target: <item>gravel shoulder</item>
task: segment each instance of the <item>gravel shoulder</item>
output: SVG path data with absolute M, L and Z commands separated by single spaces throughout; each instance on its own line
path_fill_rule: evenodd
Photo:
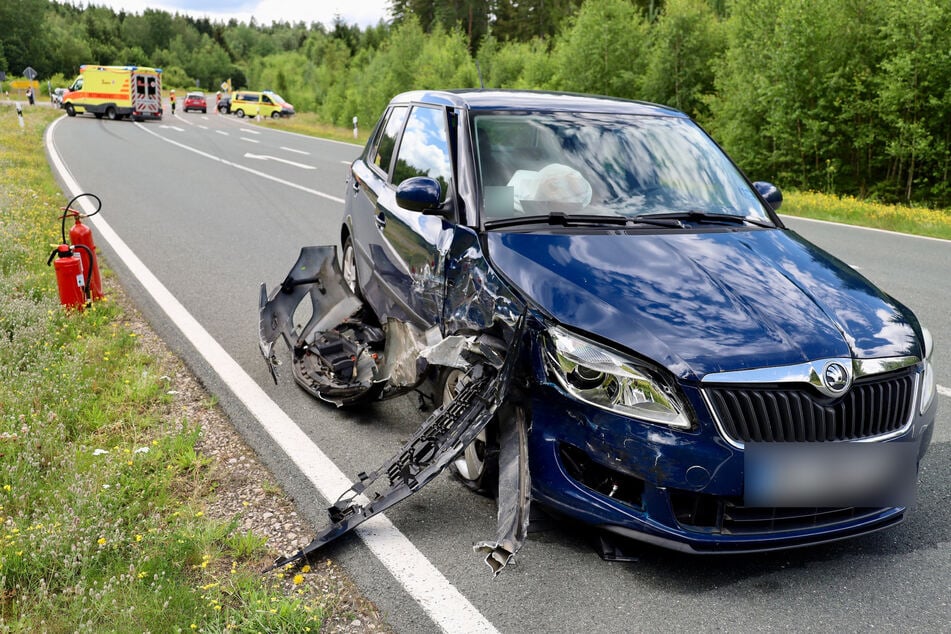
M 201 433 L 195 450 L 208 459 L 208 467 L 193 484 L 196 491 L 201 491 L 205 516 L 225 523 L 238 517 L 238 532 L 250 532 L 267 539 L 268 556 L 260 561 L 262 570 L 280 555 L 291 553 L 310 542 L 316 530 L 300 518 L 294 506 L 202 385 L 186 366 L 155 333 L 112 278 L 105 281 L 107 298 L 121 305 L 129 331 L 135 332 L 142 348 L 160 363 L 171 387 L 169 393 L 173 398 L 172 410 L 177 418 L 184 418 L 192 425 L 200 425 Z M 392 632 L 379 610 L 360 591 L 343 568 L 329 558 L 313 562 L 301 585 L 293 585 L 292 576 L 277 572 L 267 573 L 284 580 L 287 593 L 299 596 L 302 591 L 308 599 L 325 607 L 326 618 L 321 632 Z

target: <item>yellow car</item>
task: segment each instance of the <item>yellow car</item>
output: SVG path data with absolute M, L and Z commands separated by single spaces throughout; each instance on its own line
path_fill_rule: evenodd
M 292 116 L 295 112 L 293 105 L 287 102 L 279 95 L 271 91 L 236 91 L 232 97 L 230 107 L 231 112 L 241 118 L 246 116 L 253 117 L 258 116 L 276 118 Z

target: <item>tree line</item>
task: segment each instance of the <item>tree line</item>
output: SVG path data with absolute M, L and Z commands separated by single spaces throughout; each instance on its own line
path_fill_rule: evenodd
M 709 130 L 753 180 L 770 180 L 782 186 L 945 207 L 951 206 L 951 2 L 940 0 L 544 0 L 390 0 L 387 19 L 365 28 L 335 20 L 333 24 L 217 22 L 148 9 L 140 15 L 47 0 L 5 0 L 0 6 L 0 68 L 16 75 L 29 64 L 44 77 L 73 77 L 82 63 L 162 66 L 166 86 L 213 89 L 229 78 L 233 86 L 275 89 L 302 111 L 311 111 L 340 126 L 357 116 L 362 126 L 372 125 L 392 95 L 408 89 L 485 87 L 579 91 L 652 101 L 684 110 Z

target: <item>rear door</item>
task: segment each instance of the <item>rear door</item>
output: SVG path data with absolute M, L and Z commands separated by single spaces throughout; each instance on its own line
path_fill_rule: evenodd
M 134 112 L 151 117 L 159 117 L 161 109 L 161 89 L 160 78 L 159 74 L 143 73 L 132 73 L 132 107 Z

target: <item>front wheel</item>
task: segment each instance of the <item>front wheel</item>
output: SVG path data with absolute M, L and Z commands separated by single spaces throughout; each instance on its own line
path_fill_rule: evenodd
M 275 111 L 273 113 L 272 111 L 271 117 L 272 119 L 276 119 L 280 118 L 281 114 L 279 113 L 281 112 Z
M 76 112 L 73 105 L 74 104 L 68 103 L 64 106 L 67 116 L 71 117 L 75 117 L 76 116 Z
M 450 468 L 456 477 L 469 489 L 482 495 L 494 498 L 498 494 L 499 451 L 497 425 L 494 418 L 472 441 L 464 450 L 462 454 L 451 463 Z M 453 368 L 445 370 L 440 378 L 439 389 L 437 393 L 441 405 L 449 402 L 461 391 L 470 380 L 469 376 L 461 370 Z
M 245 114 L 243 110 L 244 109 L 237 109 L 235 113 L 238 118 L 244 118 Z
M 341 262 L 342 276 L 349 289 L 362 301 L 362 296 L 359 283 L 355 251 L 352 238 L 348 235 L 343 244 Z

